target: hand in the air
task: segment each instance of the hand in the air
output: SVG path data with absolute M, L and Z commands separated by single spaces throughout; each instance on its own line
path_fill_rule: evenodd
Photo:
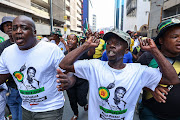
M 138 40 L 139 40 L 141 49 L 145 50 L 146 51 L 150 52 L 154 49 L 157 49 L 157 47 L 153 40 L 149 38 L 148 38 L 144 40 L 143 41 L 140 37 Z

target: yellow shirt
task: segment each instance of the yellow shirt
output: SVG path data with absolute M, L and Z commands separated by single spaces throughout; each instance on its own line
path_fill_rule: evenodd
M 100 45 L 99 43 L 98 47 L 95 48 L 95 55 L 94 53 L 93 58 L 98 58 L 102 57 L 102 53 L 104 49 L 105 41 L 102 39 L 100 39 Z
M 131 52 L 133 52 L 133 50 L 132 46 L 134 46 L 134 40 L 131 38 L 130 51 Z

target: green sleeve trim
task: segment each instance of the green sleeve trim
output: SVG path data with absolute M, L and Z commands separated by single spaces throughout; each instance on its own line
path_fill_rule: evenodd
M 154 58 L 153 58 L 149 64 L 148 66 L 154 68 L 158 68 L 158 65 Z
M 106 43 L 104 43 L 103 48 L 104 51 L 106 48 Z

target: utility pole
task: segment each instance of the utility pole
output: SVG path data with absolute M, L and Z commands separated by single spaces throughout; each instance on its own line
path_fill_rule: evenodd
M 53 18 L 52 5 L 52 0 L 50 0 L 50 20 L 51 32 L 53 31 Z

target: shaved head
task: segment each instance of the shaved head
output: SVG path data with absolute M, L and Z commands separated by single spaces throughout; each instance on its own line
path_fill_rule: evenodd
M 17 17 L 12 21 L 16 21 L 14 20 L 19 19 L 22 21 L 25 21 L 29 23 L 32 27 L 35 31 L 36 30 L 34 20 L 33 22 L 32 18 L 29 17 L 24 15 L 21 15 Z
M 35 46 L 38 42 L 36 38 L 36 33 L 34 20 L 33 22 L 32 18 L 22 15 L 17 17 L 13 20 L 12 27 L 12 36 L 15 42 L 18 46 L 20 50 L 27 50 Z

